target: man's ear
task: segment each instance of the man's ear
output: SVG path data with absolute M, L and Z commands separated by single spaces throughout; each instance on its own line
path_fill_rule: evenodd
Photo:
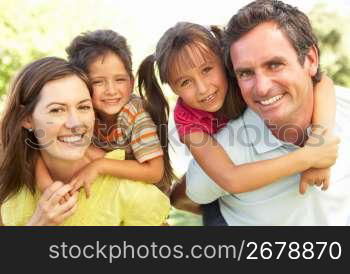
M 311 48 L 310 46 L 309 52 L 306 54 L 305 59 L 305 65 L 307 65 L 311 77 L 315 76 L 317 72 L 319 65 L 319 57 L 317 48 L 316 48 L 314 44 Z

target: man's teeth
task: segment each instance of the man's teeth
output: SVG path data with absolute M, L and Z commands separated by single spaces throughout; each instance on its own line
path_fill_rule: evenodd
M 267 100 L 260 101 L 261 104 L 264 105 L 269 105 L 279 100 L 284 96 L 282 95 L 279 95 L 275 96 Z
M 208 102 L 212 100 L 215 96 L 215 93 L 210 95 L 201 101 L 205 102 Z
M 72 143 L 80 141 L 83 137 L 83 135 L 79 135 L 77 136 L 61 137 L 57 138 L 61 141 L 67 143 Z

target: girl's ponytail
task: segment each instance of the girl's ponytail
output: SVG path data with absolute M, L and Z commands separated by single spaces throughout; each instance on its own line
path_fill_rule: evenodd
M 137 73 L 138 77 L 138 89 L 141 97 L 145 103 L 145 109 L 150 115 L 157 127 L 157 133 L 164 152 L 164 175 L 158 186 L 166 193 L 169 193 L 172 180 L 176 178 L 170 163 L 170 159 L 168 149 L 168 127 L 169 105 L 157 80 L 154 67 L 155 59 L 154 55 L 150 55 L 144 59 L 139 68 Z

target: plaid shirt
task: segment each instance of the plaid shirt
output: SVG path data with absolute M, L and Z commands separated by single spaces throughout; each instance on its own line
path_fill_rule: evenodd
M 143 102 L 141 98 L 134 95 L 131 95 L 129 102 L 125 105 L 117 115 L 117 123 L 107 129 L 107 124 L 97 118 L 96 120 L 94 132 L 94 144 L 107 151 L 118 149 L 124 149 L 126 153 L 126 159 L 135 159 L 141 163 L 163 155 L 163 151 L 157 135 L 157 128 L 150 116 L 143 108 Z

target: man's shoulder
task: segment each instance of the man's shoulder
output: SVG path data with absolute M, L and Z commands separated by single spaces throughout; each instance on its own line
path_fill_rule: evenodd
M 337 86 L 336 89 L 336 124 L 335 129 L 337 135 L 337 133 L 341 135 L 346 134 L 348 137 L 350 134 L 350 128 L 348 124 L 349 124 L 350 118 L 350 89 L 348 88 L 341 87 Z
M 216 138 L 223 141 L 228 138 L 233 137 L 238 137 L 238 135 L 242 135 L 242 131 L 244 131 L 247 126 L 251 126 L 252 123 L 260 128 L 261 118 L 257 115 L 249 108 L 247 108 L 243 114 L 239 117 L 235 119 L 230 120 L 225 127 L 220 130 L 216 135 Z
M 337 115 L 339 111 L 341 115 L 345 115 L 350 116 L 350 89 L 348 88 L 337 86 L 336 87 L 336 107 Z

